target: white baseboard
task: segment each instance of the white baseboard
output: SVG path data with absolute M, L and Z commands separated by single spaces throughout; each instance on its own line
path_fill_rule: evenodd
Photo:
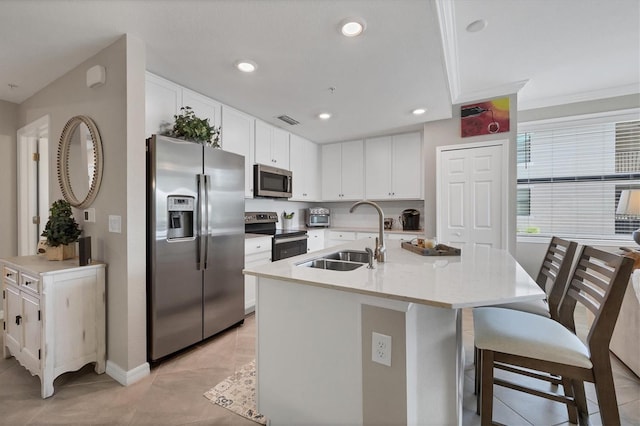
M 124 386 L 130 385 L 142 379 L 150 374 L 150 365 L 146 362 L 131 370 L 126 371 L 116 364 L 108 360 L 107 359 L 106 368 L 106 373 L 115 380 Z

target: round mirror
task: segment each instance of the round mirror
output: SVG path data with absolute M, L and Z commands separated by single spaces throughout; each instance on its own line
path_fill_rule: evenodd
M 63 129 L 58 147 L 57 163 L 58 179 L 64 199 L 74 207 L 82 209 L 89 207 L 98 193 L 102 177 L 102 146 L 97 127 L 91 118 L 84 116 L 75 116 L 68 121 Z

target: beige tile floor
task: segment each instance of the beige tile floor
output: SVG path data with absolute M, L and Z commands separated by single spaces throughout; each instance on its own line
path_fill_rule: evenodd
M 77 372 L 64 374 L 55 380 L 55 395 L 45 400 L 40 399 L 39 379 L 32 376 L 13 359 L 0 359 L 0 425 L 38 425 L 51 424 L 74 425 L 107 425 L 116 424 L 141 425 L 257 425 L 209 402 L 202 396 L 204 392 L 233 373 L 237 369 L 253 359 L 255 351 L 255 316 L 249 315 L 243 326 L 232 329 L 165 361 L 151 370 L 150 376 L 128 387 L 123 387 L 105 374 L 97 376 L 89 365 Z M 494 403 L 494 420 L 509 425 L 568 425 L 566 411 L 562 405 L 501 388 L 496 388 L 496 399 Z M 640 425 L 640 380 L 613 356 L 614 376 L 622 423 L 626 425 Z M 472 335 L 472 322 L 470 312 L 464 312 L 464 336 L 466 360 L 463 425 L 480 425 L 480 419 L 475 413 L 475 398 L 473 394 Z M 587 385 L 592 424 L 600 425 L 593 386 Z

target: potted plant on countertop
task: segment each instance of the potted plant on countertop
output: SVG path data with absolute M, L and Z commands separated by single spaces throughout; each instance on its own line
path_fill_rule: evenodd
M 63 260 L 75 257 L 75 243 L 78 239 L 81 233 L 79 226 L 72 214 L 71 206 L 66 200 L 58 200 L 53 203 L 50 209 L 50 215 L 43 232 L 41 236 L 46 237 L 46 255 L 48 260 Z
M 288 213 L 287 214 L 285 210 L 283 213 L 283 229 L 288 230 L 293 228 L 293 220 L 295 212 Z
M 195 142 L 216 148 L 220 148 L 220 139 L 221 127 L 216 127 L 209 124 L 209 118 L 203 119 L 197 117 L 191 107 L 187 106 L 180 108 L 181 114 L 174 115 L 175 121 L 173 128 L 167 132 L 168 136 L 179 138 Z

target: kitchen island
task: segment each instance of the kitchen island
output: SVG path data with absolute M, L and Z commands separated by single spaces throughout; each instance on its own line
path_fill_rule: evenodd
M 402 249 L 399 244 L 387 246 L 387 262 L 374 264 L 375 269 L 368 269 L 366 264 L 352 271 L 335 271 L 307 267 L 299 264 L 341 250 L 363 250 L 371 241 L 360 240 L 351 243 L 245 270 L 245 274 L 257 276 L 257 338 L 256 357 L 258 381 L 257 392 L 258 411 L 268 417 L 274 426 L 288 424 L 460 424 L 462 417 L 463 356 L 461 313 L 462 308 L 545 298 L 544 293 L 507 251 L 479 247 L 463 249 L 460 256 L 424 256 Z

